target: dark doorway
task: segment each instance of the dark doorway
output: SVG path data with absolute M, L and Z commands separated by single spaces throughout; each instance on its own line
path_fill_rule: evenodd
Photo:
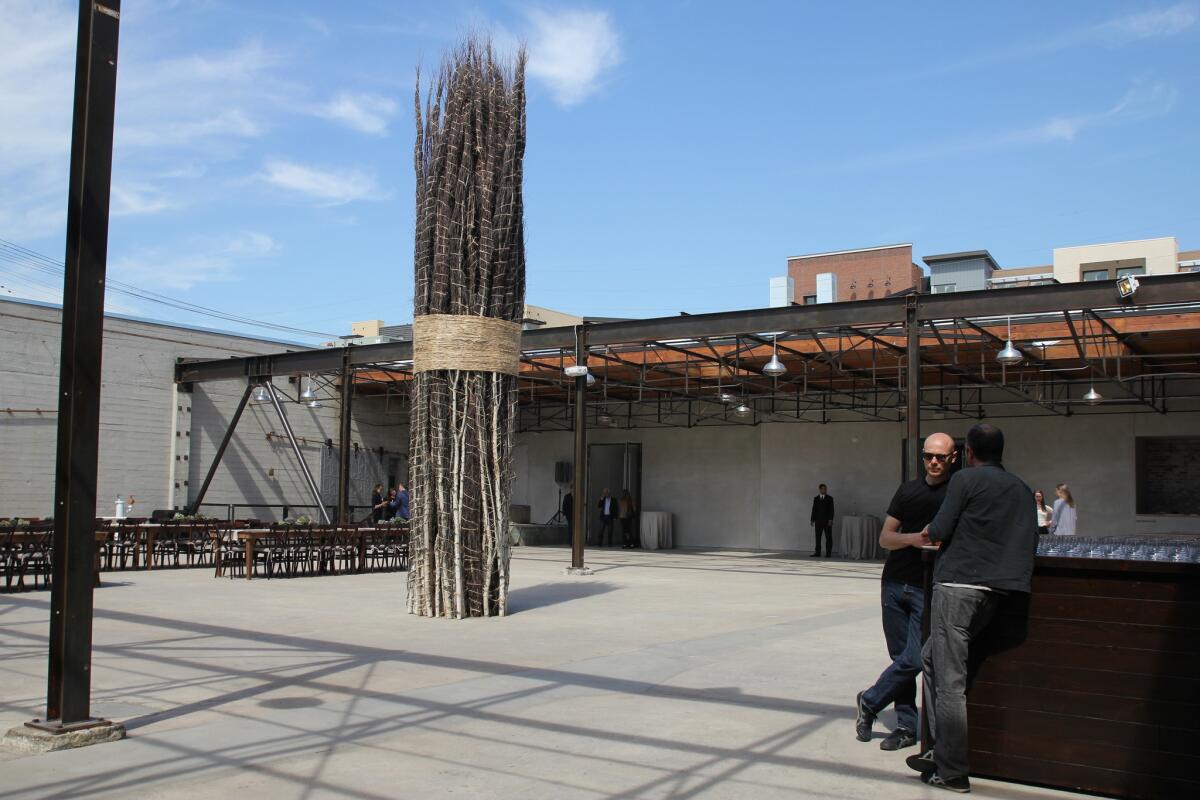
M 603 489 L 609 488 L 613 498 L 619 498 L 624 490 L 628 490 L 634 502 L 635 509 L 641 509 L 641 443 L 618 443 L 614 444 L 588 444 L 587 492 L 587 527 L 584 534 L 589 544 L 593 543 L 594 536 L 600 531 L 600 513 L 598 505 Z

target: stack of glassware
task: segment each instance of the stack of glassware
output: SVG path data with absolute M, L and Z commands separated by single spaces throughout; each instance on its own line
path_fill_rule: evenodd
M 1200 537 L 1183 537 L 1175 538 L 1155 536 L 1099 537 L 1045 535 L 1038 538 L 1037 554 L 1041 556 L 1149 561 L 1177 563 L 1200 563 Z

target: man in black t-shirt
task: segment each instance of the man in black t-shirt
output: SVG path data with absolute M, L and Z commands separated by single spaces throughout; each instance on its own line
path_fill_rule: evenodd
M 956 455 L 954 440 L 945 433 L 935 433 L 925 439 L 922 455 L 926 476 L 901 484 L 890 503 L 879 542 L 889 553 L 882 575 L 881 595 L 883 627 L 891 663 L 871 687 L 857 695 L 856 736 L 861 741 L 870 741 L 872 725 L 879 712 L 894 703 L 898 721 L 896 729 L 880 743 L 881 750 L 896 750 L 916 744 L 918 717 L 916 705 L 916 677 L 922 670 L 921 631 L 924 606 L 921 553 L 918 547 L 925 542 L 921 533 L 941 508 Z

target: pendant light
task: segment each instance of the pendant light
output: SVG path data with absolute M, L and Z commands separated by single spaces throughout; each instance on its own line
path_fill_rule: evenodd
M 786 374 L 787 369 L 783 362 L 778 359 L 777 352 L 777 334 L 773 339 L 773 343 L 772 358 L 762 367 L 762 373 L 769 377 L 778 377 Z
M 753 412 L 752 408 L 748 406 L 745 402 L 743 402 L 734 409 L 734 413 L 740 417 L 745 417 L 750 416 Z
M 1023 354 L 1013 346 L 1011 328 L 1011 316 L 1008 319 L 1008 337 L 1004 348 L 997 354 L 996 359 L 999 363 L 1006 366 L 1019 364 L 1024 358 Z
M 306 381 L 306 386 L 299 396 L 299 399 L 303 401 L 311 401 L 317 399 L 317 395 L 314 389 L 314 380 L 312 376 L 302 376 L 301 381 Z
M 1095 390 L 1094 385 L 1092 385 L 1082 399 L 1089 405 L 1099 405 L 1103 400 L 1103 396 Z
M 258 384 L 255 389 L 252 398 L 255 403 L 265 403 L 270 401 L 270 397 L 264 384 Z

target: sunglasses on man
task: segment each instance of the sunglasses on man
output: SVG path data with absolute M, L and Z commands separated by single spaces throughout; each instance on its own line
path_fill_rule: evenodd
M 921 455 L 923 460 L 927 462 L 935 461 L 939 463 L 946 463 L 953 457 L 953 453 L 949 454 L 922 452 Z

